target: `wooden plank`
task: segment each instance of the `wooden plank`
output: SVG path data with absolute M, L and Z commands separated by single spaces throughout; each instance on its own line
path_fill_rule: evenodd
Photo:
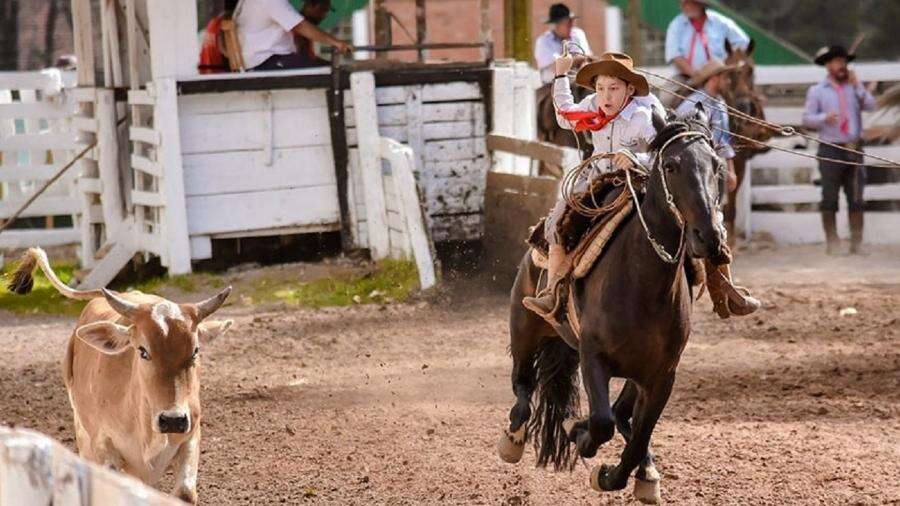
M 752 234 L 763 234 L 772 238 L 776 243 L 789 244 L 823 243 L 825 238 L 821 222 L 821 215 L 817 212 L 794 212 L 754 211 L 752 215 Z M 895 212 L 869 212 L 865 214 L 864 242 L 871 244 L 900 244 L 900 229 L 897 225 L 900 215 Z M 838 230 L 840 235 L 845 238 L 849 236 L 849 228 L 847 222 L 847 213 L 842 212 L 837 214 Z
M 98 128 L 98 123 L 96 119 L 87 117 L 81 117 L 77 116 L 71 118 L 71 124 L 73 129 L 79 131 L 83 131 L 87 132 L 96 133 Z
M 359 168 L 362 176 L 370 252 L 372 258 L 376 260 L 389 256 L 389 239 L 383 187 L 379 135 L 374 76 L 372 72 L 357 72 L 350 76 L 351 88 L 354 98 L 354 109 L 355 123 L 359 126 L 358 135 Z
M 284 227 L 275 227 L 271 228 L 212 234 L 208 237 L 212 239 L 222 239 L 275 236 L 322 233 L 340 231 L 340 225 L 336 223 L 324 223 L 320 224 L 312 224 Z
M 81 235 L 79 230 L 74 228 L 60 228 L 56 229 L 6 229 L 0 236 L 0 249 L 18 249 L 30 247 L 48 247 L 75 244 L 80 242 Z
M 18 102 L 6 104 L 0 104 L 0 119 L 62 119 L 71 116 L 74 111 L 71 107 L 62 107 L 53 103 L 47 102 L 24 103 Z M 2 88 L 2 82 L 0 82 L 0 88 Z
M 376 101 L 379 106 L 391 104 L 405 104 L 406 96 L 405 86 L 384 86 L 376 88 Z M 346 107 L 353 107 L 354 103 L 352 93 L 348 90 L 344 92 L 344 103 Z
M 204 260 L 213 258 L 212 249 L 212 245 L 210 236 L 191 236 L 190 240 L 191 254 L 192 260 Z
M 100 179 L 87 177 L 82 177 L 77 180 L 77 185 L 80 192 L 84 193 L 88 193 L 99 194 L 103 193 L 103 185 Z
M 755 85 L 776 85 L 807 84 L 811 85 L 820 82 L 825 76 L 825 70 L 820 66 L 810 64 L 806 65 L 756 65 L 755 70 Z M 900 71 L 895 62 L 854 62 L 853 66 L 861 81 L 867 82 L 872 81 L 900 81 Z M 668 77 L 672 77 L 673 71 L 670 66 L 645 67 L 648 71 Z M 651 82 L 655 82 L 655 78 L 649 78 Z
M 805 109 L 801 106 L 766 106 L 765 111 L 766 121 L 784 125 L 802 126 L 802 119 Z M 866 111 L 862 113 L 863 126 L 867 128 L 876 125 L 894 125 L 900 118 L 900 112 L 881 109 L 876 111 L 870 112 Z
M 74 133 L 29 133 L 25 134 L 18 134 L 9 136 L 0 140 L 0 151 L 25 150 L 72 150 L 82 148 L 78 142 Z
M 408 143 L 408 130 L 406 126 L 388 126 L 386 127 L 379 127 L 379 131 L 382 137 L 386 137 L 402 143 Z M 346 130 L 347 145 L 356 147 L 358 143 L 357 129 L 354 127 Z
M 756 169 L 777 168 L 782 170 L 786 169 L 801 168 L 812 168 L 817 167 L 819 161 L 789 153 L 774 150 L 767 153 L 755 156 L 752 160 L 752 166 Z M 871 146 L 864 149 L 865 152 L 886 158 L 900 161 L 900 145 L 894 146 Z M 877 165 L 882 162 L 874 159 L 868 158 L 866 162 L 872 165 Z M 815 146 L 810 150 L 805 152 L 809 154 L 815 154 Z
M 484 229 L 483 218 L 481 214 L 462 214 L 458 215 L 431 216 L 431 234 L 435 242 L 454 241 L 468 241 L 481 239 L 484 235 Z
M 102 207 L 101 205 L 91 205 L 87 214 L 89 220 L 93 224 L 103 224 L 104 222 Z
M 484 156 L 487 156 L 487 151 L 485 138 L 471 138 L 467 139 L 436 141 L 426 142 L 425 155 L 425 159 L 426 163 L 432 161 L 443 161 L 466 160 Z
M 266 119 L 264 110 L 228 113 L 215 116 L 181 116 L 180 121 L 182 128 L 180 134 L 184 154 L 190 154 L 260 150 L 266 145 L 264 126 Z M 309 108 L 299 113 L 289 110 L 275 110 L 273 114 L 273 147 L 277 149 L 313 146 L 330 146 L 331 140 L 328 113 L 326 108 L 317 109 Z
M 751 200 L 752 204 L 788 204 L 817 203 L 821 201 L 822 195 L 822 190 L 820 186 L 808 185 L 758 185 L 752 187 L 752 195 Z M 900 182 L 891 184 L 867 185 L 864 191 L 864 197 L 866 201 L 881 201 L 900 200 Z
M 53 176 L 59 169 L 62 165 L 0 165 L 0 183 L 9 182 L 32 181 L 39 181 L 46 180 Z
M 156 80 L 162 78 L 171 79 L 198 75 L 196 56 L 199 52 L 199 41 L 197 35 L 197 2 L 186 2 L 182 0 L 154 0 L 147 2 L 147 14 L 150 21 L 150 51 L 152 66 L 152 78 Z
M 97 135 L 98 168 L 99 178 L 103 183 L 103 195 L 101 200 L 107 236 L 114 235 L 125 217 L 125 203 L 122 193 L 123 184 L 120 178 L 118 137 L 116 122 L 117 115 L 114 94 L 114 90 L 106 89 L 97 91 L 97 101 L 95 107 L 95 115 L 99 124 Z
M 273 107 L 278 110 L 313 109 L 327 108 L 326 89 L 288 89 L 284 90 L 237 91 L 218 93 L 179 95 L 179 109 L 183 116 L 196 115 L 216 115 L 225 113 L 246 112 L 260 110 L 266 107 L 265 93 L 271 93 Z M 299 115 L 303 111 L 293 111 Z
M 458 122 L 428 123 L 422 125 L 422 135 L 425 141 L 456 139 L 475 137 L 482 137 L 486 134 L 483 129 L 477 131 L 475 123 L 466 121 L 460 121 Z
M 140 90 L 132 89 L 128 91 L 128 103 L 132 105 L 144 105 L 151 106 L 155 105 L 156 101 L 154 96 L 152 96 L 148 90 Z M 179 107 L 182 103 L 182 99 L 180 96 L 179 101 Z
M 493 71 L 492 96 L 492 133 L 505 136 L 514 136 L 515 129 L 514 96 L 512 92 L 514 76 L 514 71 L 510 68 L 496 67 Z M 492 153 L 493 162 L 492 166 L 500 172 L 513 173 L 515 169 L 514 158 L 509 153 Z
M 78 201 L 74 197 L 66 196 L 48 196 L 39 198 L 20 215 L 21 218 L 77 214 L 79 211 Z M 6 200 L 0 201 L 0 219 L 4 219 L 8 218 L 24 203 L 24 199 L 11 201 Z
M 165 197 L 159 193 L 155 192 L 132 190 L 131 194 L 132 196 L 132 204 L 137 205 L 151 207 L 161 207 L 165 206 Z
M 129 129 L 129 138 L 133 141 L 146 143 L 155 146 L 159 146 L 160 142 L 160 132 L 152 128 L 135 126 L 131 126 Z
M 422 96 L 422 102 L 450 102 L 462 100 L 478 100 L 482 99 L 480 87 L 477 83 L 467 82 L 448 82 L 450 83 L 430 84 L 423 85 Z
M 406 127 L 406 134 L 407 142 L 411 148 L 413 153 L 415 163 L 413 169 L 417 173 L 423 169 L 424 165 L 425 142 L 428 136 L 423 127 L 423 123 L 424 119 L 422 114 L 423 106 L 422 102 L 423 86 L 416 85 L 406 87 L 407 95 L 406 105 L 408 121 Z
M 55 79 L 51 74 L 39 71 L 0 71 L 0 89 L 5 90 L 18 90 L 22 89 L 35 90 L 45 89 L 54 87 L 56 83 Z
M 335 186 L 330 187 L 312 187 L 270 191 L 219 195 L 194 196 L 187 198 L 188 227 L 190 235 L 204 235 L 284 227 L 320 224 L 339 224 L 339 209 Z
M 578 151 L 572 148 L 568 148 L 545 142 L 524 140 L 502 135 L 492 134 L 487 136 L 486 143 L 488 149 L 492 151 L 501 151 L 536 159 L 549 164 L 562 167 L 566 167 L 579 158 Z
M 430 241 L 425 218 L 419 197 L 416 182 L 413 174 L 416 162 L 414 153 L 411 148 L 403 146 L 393 141 L 381 139 L 381 155 L 389 159 L 392 170 L 392 181 L 396 193 L 399 198 L 399 215 L 402 219 L 398 226 L 404 233 L 405 237 L 413 251 L 419 275 L 420 283 L 423 290 L 436 285 L 436 272 L 433 248 Z M 406 245 L 404 241 L 404 250 Z
M 162 177 L 163 173 L 163 169 L 159 163 L 141 155 L 133 154 L 131 156 L 131 166 L 135 169 L 155 177 Z
M 95 85 L 94 35 L 91 5 L 91 0 L 72 0 L 71 9 L 73 21 L 74 51 L 78 61 L 77 72 L 78 87 L 86 86 L 91 87 Z
M 484 107 L 482 103 L 474 102 L 458 102 L 454 103 L 424 103 L 422 109 L 423 123 L 433 123 L 453 121 L 476 121 L 484 117 Z
M 188 196 L 249 192 L 316 186 L 336 185 L 333 154 L 329 146 L 314 146 L 310 147 L 275 150 L 272 167 L 264 167 L 259 161 L 258 152 L 240 152 L 188 155 L 183 156 L 185 180 L 185 191 Z
M 96 102 L 96 94 L 97 88 L 91 87 L 76 87 L 78 88 L 73 88 L 67 91 L 69 94 L 76 103 L 92 102 Z
M 179 133 L 180 129 L 177 102 L 176 83 L 174 79 L 156 79 L 157 104 L 154 109 L 154 120 L 157 128 L 164 133 L 158 154 L 158 161 L 165 171 L 160 190 L 165 197 L 166 204 L 164 220 L 164 239 L 167 252 L 169 274 L 175 275 L 191 272 L 190 250 L 182 158 L 182 149 Z M 191 2 L 186 2 L 193 6 L 189 9 L 194 11 L 193 23 L 196 23 L 196 5 Z M 195 40 L 193 44 L 185 44 L 183 51 L 195 46 Z M 222 213 L 228 215 L 233 213 Z

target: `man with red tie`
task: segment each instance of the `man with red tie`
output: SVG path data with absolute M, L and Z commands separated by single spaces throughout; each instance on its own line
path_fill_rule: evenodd
M 810 87 L 807 94 L 803 119 L 804 126 L 818 130 L 820 140 L 846 148 L 861 151 L 862 111 L 873 111 L 877 105 L 872 93 L 862 85 L 854 72 L 846 66 L 856 57 L 841 46 L 828 46 L 820 49 L 816 54 L 815 63 L 826 68 L 828 75 L 823 81 Z M 828 254 L 840 254 L 840 243 L 836 228 L 836 213 L 838 209 L 838 195 L 843 186 L 849 208 L 850 241 L 850 254 L 860 254 L 863 237 L 863 220 L 865 203 L 863 195 L 866 173 L 864 166 L 830 161 L 819 161 L 822 189 L 821 210 Z M 853 163 L 862 163 L 862 156 L 820 143 L 817 154 L 821 157 Z
M 727 57 L 725 42 L 729 42 L 733 48 L 747 48 L 750 42 L 749 37 L 733 20 L 710 8 L 709 0 L 679 0 L 681 13 L 672 20 L 667 28 L 665 48 L 665 61 L 674 65 L 677 75 L 682 77 L 685 82 L 692 77 L 710 60 L 718 60 L 725 61 Z

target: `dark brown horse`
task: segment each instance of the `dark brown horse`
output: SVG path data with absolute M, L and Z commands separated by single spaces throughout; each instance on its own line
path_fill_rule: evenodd
M 691 330 L 692 290 L 685 271 L 685 253 L 697 258 L 720 255 L 724 242 L 724 232 L 717 224 L 716 209 L 723 184 L 723 161 L 714 153 L 702 107 L 693 118 L 667 124 L 664 119 L 654 114 L 654 125 L 658 133 L 650 148 L 659 159 L 650 174 L 640 209 L 646 221 L 646 229 L 635 215 L 624 222 L 606 247 L 606 251 L 588 275 L 574 282 L 574 305 L 580 317 L 581 341 L 568 334 L 564 340 L 541 318 L 523 307 L 522 299 L 537 289 L 542 275 L 527 253 L 521 262 L 511 296 L 510 335 L 512 360 L 512 387 L 517 400 L 509 415 L 510 423 L 497 448 L 504 461 L 516 462 L 521 458 L 526 438 L 534 439 L 538 466 L 553 465 L 556 469 L 572 467 L 576 454 L 587 459 L 596 455 L 598 447 L 612 438 L 617 428 L 627 442 L 618 466 L 595 466 L 590 483 L 598 491 L 623 489 L 636 467 L 635 497 L 646 502 L 659 501 L 659 480 L 649 448 L 651 435 L 672 391 L 677 366 Z M 577 385 L 579 370 L 589 403 L 589 417 L 574 423 L 570 420 L 579 415 L 579 391 Z M 612 377 L 626 378 L 626 384 L 613 406 L 610 402 L 609 383 Z M 651 235 L 674 259 L 674 263 L 664 261 L 648 240 Z M 683 229 L 669 203 L 669 194 L 684 224 Z
M 725 94 L 726 103 L 743 113 L 755 118 L 765 120 L 763 104 L 765 98 L 755 88 L 755 63 L 752 56 L 756 43 L 752 38 L 746 49 L 735 49 L 726 39 L 725 46 L 727 53 L 726 64 L 737 66 L 730 74 L 731 88 Z M 736 155 L 733 160 L 739 189 L 744 178 L 748 160 L 757 154 L 767 151 L 769 149 L 754 142 L 733 138 Z M 729 120 L 731 130 L 736 133 L 763 143 L 771 138 L 772 132 L 764 127 L 749 121 L 731 116 Z M 736 217 L 736 208 L 737 188 L 729 195 L 723 210 L 729 241 L 734 241 L 734 225 Z

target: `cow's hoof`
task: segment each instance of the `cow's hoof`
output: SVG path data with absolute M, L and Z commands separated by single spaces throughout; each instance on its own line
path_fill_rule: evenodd
M 503 432 L 498 443 L 498 453 L 501 459 L 505 462 L 514 464 L 520 461 L 524 453 L 526 430 L 525 423 L 516 432 L 510 433 L 507 429 Z
M 647 481 L 635 478 L 633 493 L 634 498 L 644 504 L 659 504 L 661 501 L 660 486 L 660 482 L 658 479 L 654 481 Z

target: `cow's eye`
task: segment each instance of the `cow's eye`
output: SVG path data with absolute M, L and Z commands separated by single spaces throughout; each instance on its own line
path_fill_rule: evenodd
M 143 346 L 139 346 L 138 349 L 139 354 L 140 358 L 144 360 L 148 360 L 150 359 L 148 351 Z

